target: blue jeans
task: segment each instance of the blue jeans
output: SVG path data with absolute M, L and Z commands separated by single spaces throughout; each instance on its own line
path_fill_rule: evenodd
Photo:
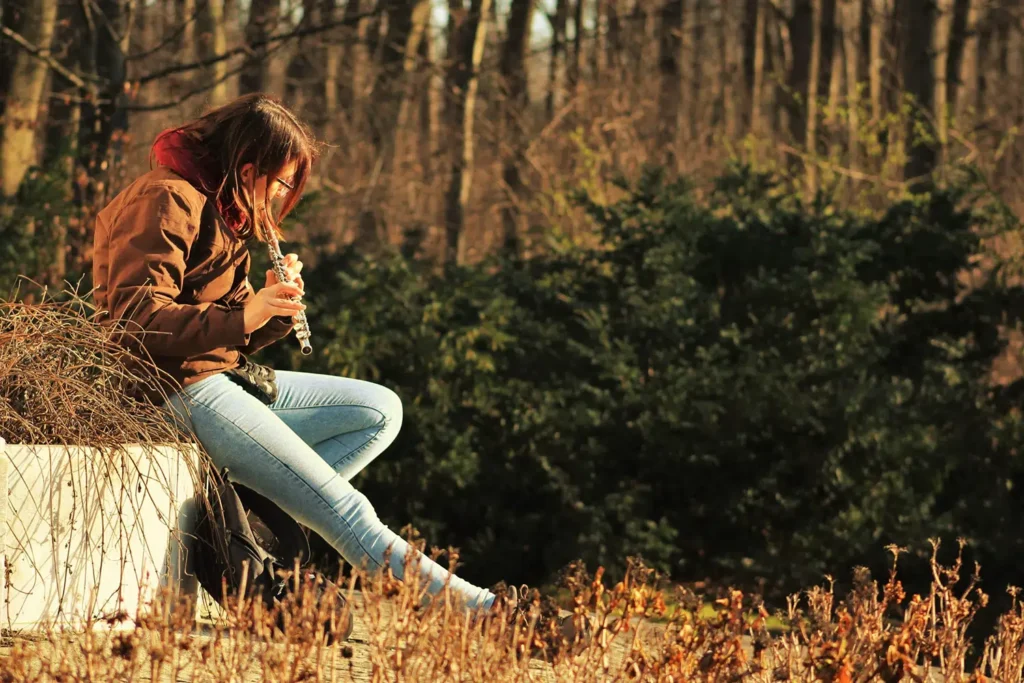
M 381 522 L 368 499 L 348 482 L 393 442 L 403 421 L 400 398 L 388 388 L 366 381 L 309 373 L 277 371 L 279 394 L 276 401 L 268 407 L 221 373 L 205 378 L 174 395 L 163 406 L 192 430 L 219 470 L 228 466 L 233 479 L 270 499 L 300 523 L 320 534 L 351 565 L 373 571 L 383 568 L 387 549 L 392 574 L 403 580 L 406 555 L 412 550 L 407 542 Z M 420 552 L 416 555 L 430 594 L 440 593 L 446 583 L 464 598 L 467 608 L 490 608 L 494 595 L 455 576 Z

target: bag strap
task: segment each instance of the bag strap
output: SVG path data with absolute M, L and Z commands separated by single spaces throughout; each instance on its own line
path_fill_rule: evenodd
M 300 557 L 300 566 L 308 562 L 311 554 L 308 540 L 297 522 L 277 505 L 264 496 L 240 484 L 234 483 L 235 489 L 244 507 L 258 517 L 274 536 L 277 543 L 276 553 L 278 562 L 286 569 L 291 568 L 295 558 Z
M 225 466 L 220 472 L 212 469 L 206 473 L 204 485 L 205 504 L 200 514 L 201 523 L 209 535 L 206 541 L 212 545 L 212 549 L 221 563 L 227 564 L 230 556 L 228 547 L 229 539 L 226 532 L 227 524 L 224 502 L 226 495 L 226 488 L 231 485 L 228 477 L 229 471 Z

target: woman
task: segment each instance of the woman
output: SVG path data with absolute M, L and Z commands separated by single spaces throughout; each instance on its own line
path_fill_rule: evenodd
M 228 466 L 235 480 L 271 500 L 298 521 L 317 532 L 351 564 L 376 571 L 389 562 L 393 575 L 402 580 L 410 545 L 381 522 L 369 501 L 348 482 L 394 440 L 402 424 L 402 406 L 397 394 L 382 386 L 360 380 L 278 370 L 279 396 L 269 405 L 248 393 L 225 372 L 238 366 L 241 354 L 250 354 L 287 336 L 304 304 L 290 299 L 303 295 L 302 264 L 293 253 L 286 256 L 286 269 L 295 284 L 282 283 L 268 270 L 264 287 L 255 292 L 248 279 L 250 260 L 247 243 L 262 234 L 260 228 L 278 232 L 278 220 L 287 215 L 302 195 L 318 147 L 308 128 L 277 100 L 262 94 L 251 94 L 213 110 L 197 120 L 159 135 L 151 151 L 159 166 L 132 182 L 99 214 L 95 233 L 94 279 L 97 308 L 141 333 L 127 342 L 167 375 L 159 387 L 139 389 L 138 396 L 161 402 L 163 390 L 169 397 L 166 407 L 193 430 L 218 469 Z M 448 582 L 470 609 L 491 610 L 496 595 L 453 575 L 420 553 L 420 568 L 435 594 Z M 276 217 L 269 204 L 277 197 L 284 201 Z M 518 597 L 513 590 L 507 603 L 514 613 Z

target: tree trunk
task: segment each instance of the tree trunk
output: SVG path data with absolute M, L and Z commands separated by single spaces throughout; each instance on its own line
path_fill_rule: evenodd
M 339 95 L 340 76 L 342 53 L 342 46 L 345 34 L 345 27 L 329 31 L 324 37 L 326 44 L 324 52 L 324 67 L 323 94 L 326 123 L 323 133 L 327 138 L 333 138 L 333 127 L 335 120 L 338 115 L 340 102 Z M 334 22 L 340 18 L 340 8 L 335 0 L 321 0 L 321 15 L 327 21 Z
M 1017 18 L 1017 13 L 1004 8 L 1004 12 L 1007 18 L 1006 23 L 1006 64 L 1003 73 L 1005 78 L 1004 82 L 1017 84 L 1021 82 L 1022 75 L 1022 68 L 1024 68 L 1024 37 Z M 1020 99 L 1016 87 L 1009 93 L 1012 104 L 1015 117 L 1019 112 Z
M 263 45 L 253 51 L 245 69 L 241 73 L 239 82 L 240 94 L 273 90 L 272 61 L 279 59 L 279 55 L 268 57 L 271 46 Z M 275 31 L 280 21 L 280 0 L 251 0 L 249 19 L 245 29 L 245 39 L 248 44 L 264 40 Z
M 77 154 L 81 108 L 75 99 L 82 94 L 78 87 L 53 72 L 50 85 L 51 99 L 48 109 L 48 117 L 43 150 L 43 163 L 48 166 L 60 160 L 65 163 L 68 176 L 72 175 Z M 79 59 L 81 48 L 81 32 L 73 22 L 78 17 L 77 8 L 69 6 L 65 3 L 59 3 L 54 43 L 65 46 L 68 54 L 61 62 L 74 72 L 80 71 Z
M 859 0 L 859 27 L 857 35 L 858 52 L 857 65 L 857 81 L 869 84 L 870 61 L 871 57 L 870 51 L 873 10 L 872 5 L 873 0 Z M 864 100 L 867 105 L 870 101 L 870 95 Z
M 435 142 L 434 133 L 437 127 L 434 120 L 436 107 L 435 102 L 434 72 L 436 67 L 433 56 L 433 46 L 430 32 L 424 29 L 419 48 L 419 74 L 417 78 L 419 85 L 416 89 L 418 101 L 418 120 L 419 128 L 417 138 L 419 161 L 423 178 L 428 185 L 433 176 L 433 151 Z M 429 211 L 428 216 L 433 214 Z
M 199 21 L 196 11 L 196 0 L 179 0 L 174 4 L 177 11 L 177 26 L 182 27 L 177 47 L 177 59 L 184 63 L 195 61 L 196 55 L 200 53 L 201 48 L 198 41 L 202 31 L 197 31 L 197 25 Z
M 839 107 L 844 79 L 844 61 L 843 46 L 841 41 L 835 41 L 833 45 L 830 58 L 824 54 L 822 60 L 828 59 L 830 64 L 830 78 L 828 86 L 828 96 L 825 105 L 825 118 L 830 130 L 835 123 L 839 113 Z
M 812 55 L 816 52 L 812 49 L 814 12 L 811 0 L 795 0 L 792 14 L 789 21 L 790 68 L 787 78 L 787 106 L 790 138 L 793 143 L 798 144 L 806 140 L 807 134 L 809 85 L 811 81 L 810 70 Z
M 619 0 L 605 0 L 605 14 L 607 18 L 608 33 L 605 46 L 607 51 L 606 58 L 607 68 L 615 74 L 619 73 L 619 69 L 622 65 L 622 29 L 620 15 Z
M 840 20 L 846 81 L 846 93 L 848 136 L 848 150 L 850 167 L 856 170 L 860 164 L 860 112 L 861 104 L 858 92 L 860 56 L 862 52 L 860 43 L 862 14 L 861 9 L 851 2 L 841 4 Z
M 569 0 L 557 0 L 556 10 L 552 20 L 552 35 L 550 49 L 548 76 L 548 87 L 545 105 L 547 115 L 549 119 L 553 117 L 556 105 L 557 94 L 559 89 L 559 74 L 563 72 L 561 68 L 565 53 L 567 23 L 569 11 Z
M 819 46 L 819 78 L 817 91 L 820 97 L 830 92 L 833 81 L 833 68 L 837 63 L 834 57 L 836 49 L 836 0 L 820 0 L 818 7 L 820 13 L 818 34 Z
M 121 133 L 128 130 L 128 117 L 124 108 L 126 72 L 125 54 L 128 54 L 136 4 L 135 0 L 98 0 L 94 3 L 81 3 L 85 17 L 86 37 L 83 43 L 82 64 L 86 73 L 98 79 L 104 86 L 90 94 L 105 102 L 97 107 L 91 98 L 82 104 L 79 151 L 80 163 L 91 182 L 75 189 L 83 191 L 77 198 L 85 202 L 104 202 L 109 187 L 104 178 L 113 164 L 119 163 L 123 144 Z M 112 141 L 114 158 L 109 159 Z
M 14 68 L 15 61 L 22 48 L 13 42 L 5 39 L 0 39 L 0 93 L 5 93 L 9 91 L 10 83 Z M 21 4 L 26 0 L 21 0 L 17 6 L 12 1 L 8 0 L 6 6 L 0 6 L 0 24 L 16 32 L 22 32 L 22 25 L 25 15 L 20 9 Z M 4 109 L 4 98 L 0 97 L 0 116 Z
M 297 41 L 289 41 L 285 58 L 286 72 L 284 83 L 285 98 L 293 108 L 307 118 L 316 131 L 321 132 L 326 122 L 326 109 L 324 80 L 323 76 L 326 69 L 326 43 L 329 31 L 309 36 L 300 37 Z M 311 28 L 322 24 L 325 20 L 321 13 L 322 5 L 321 0 L 302 0 L 302 11 L 300 20 L 294 28 Z
M 935 0 L 935 25 L 932 45 L 934 82 L 933 86 L 934 98 L 934 113 L 939 150 L 944 150 L 948 142 L 948 125 L 951 112 L 950 107 L 951 99 L 949 95 L 950 69 L 956 70 L 962 49 L 962 42 L 953 36 L 954 0 Z
M 228 42 L 224 0 L 205 0 L 197 18 L 199 38 L 199 53 L 204 59 L 226 52 Z M 209 99 L 210 105 L 214 107 L 227 103 L 232 98 L 228 82 L 228 60 L 221 60 L 206 69 L 207 78 L 216 85 L 210 90 Z
M 885 60 L 884 55 L 884 41 L 892 0 L 872 0 L 871 20 L 869 34 L 869 83 L 872 119 L 876 122 L 882 119 L 885 109 L 883 99 L 883 86 L 882 79 Z
M 905 178 L 912 179 L 923 177 L 935 169 L 937 154 L 933 140 L 934 130 L 932 123 L 935 100 L 934 62 L 931 52 L 935 30 L 936 16 L 934 0 L 902 0 L 897 6 L 902 52 L 901 59 L 904 88 L 913 102 L 914 112 L 907 123 L 906 140 L 908 147 L 908 158 L 905 168 Z
M 784 22 L 774 13 L 767 12 L 767 6 L 762 5 L 762 12 L 765 17 L 765 72 L 768 76 L 767 83 L 763 86 L 762 107 L 765 131 L 771 135 L 770 139 L 775 140 L 787 127 L 784 103 L 782 92 L 788 70 L 786 59 L 786 43 L 783 35 L 785 28 Z
M 822 41 L 823 23 L 822 3 L 827 0 L 812 0 L 812 33 L 810 62 L 809 66 L 806 115 L 805 146 L 808 154 L 812 157 L 811 162 L 806 167 L 806 194 L 809 199 L 816 194 L 818 187 L 818 168 L 815 157 L 817 153 L 818 121 L 818 99 L 823 57 Z
M 224 28 L 226 44 L 230 46 L 239 44 L 244 34 L 244 28 L 238 18 L 239 14 L 239 0 L 223 0 L 223 19 L 222 24 Z M 229 100 L 239 95 L 241 91 L 241 73 L 237 72 L 226 79 L 226 95 Z M 227 70 L 237 71 L 237 63 L 235 63 Z
M 603 19 L 603 10 L 601 0 L 593 0 L 592 4 L 594 15 L 594 31 L 590 41 L 590 48 L 588 52 L 590 68 L 590 72 L 589 77 L 593 83 L 599 82 L 601 75 L 601 58 L 603 51 L 604 29 L 602 25 Z M 585 22 L 581 22 L 581 26 L 585 26 Z
M 757 31 L 756 32 L 758 7 L 760 0 L 742 0 L 742 17 L 740 21 L 740 31 L 737 37 L 741 46 L 741 64 L 742 82 L 745 99 L 752 105 L 753 98 L 754 64 L 756 47 L 755 46 Z M 745 117 L 749 119 L 753 110 L 745 112 Z
M 766 61 L 766 13 L 761 0 L 754 0 L 752 9 L 748 2 L 748 10 L 753 11 L 753 16 L 747 19 L 754 25 L 754 32 L 752 44 L 753 53 L 751 66 L 752 70 L 750 88 L 750 131 L 756 135 L 763 133 L 763 114 L 764 80 Z
M 743 109 L 740 101 L 743 89 L 739 86 L 742 81 L 742 42 L 736 39 L 740 27 L 736 0 L 719 2 L 719 18 L 716 24 L 721 70 L 719 76 L 719 89 L 717 97 L 718 116 L 714 117 L 717 124 L 724 125 L 726 137 L 733 140 L 739 135 L 741 114 Z
M 5 197 L 14 197 L 29 167 L 36 163 L 36 133 L 42 99 L 49 68 L 46 64 L 22 49 L 14 57 L 13 68 L 5 95 L 6 103 L 0 140 L 0 181 L 0 189 Z M 22 5 L 20 32 L 27 40 L 40 49 L 48 52 L 51 46 L 57 14 L 57 0 L 32 0 Z
M 524 133 L 517 129 L 522 126 L 528 103 L 527 75 L 525 60 L 534 8 L 535 0 L 512 0 L 507 27 L 506 37 L 499 60 L 499 73 L 505 87 L 504 115 L 500 118 L 505 131 L 500 139 L 508 142 L 512 149 L 510 153 L 504 155 L 502 177 L 509 195 L 509 200 L 502 209 L 502 223 L 503 229 L 501 249 L 508 256 L 517 256 L 521 248 L 520 219 L 517 205 L 521 200 L 524 189 L 519 170 L 523 148 Z M 576 52 L 573 59 L 578 62 L 580 52 Z
M 401 55 L 401 76 L 398 84 L 400 88 L 399 115 L 395 125 L 394 134 L 400 134 L 407 129 L 410 119 L 410 112 L 416 101 L 417 81 L 415 73 L 423 74 L 430 71 L 430 63 L 420 67 L 420 59 L 424 54 L 424 47 L 428 40 L 427 29 L 431 9 L 429 0 L 406 0 L 402 15 L 403 19 L 399 32 L 395 34 L 396 38 L 402 39 L 405 48 Z M 404 20 L 407 15 L 408 21 Z
M 75 203 L 83 206 L 92 200 L 94 183 L 91 178 L 96 172 L 91 146 L 94 126 L 99 122 L 91 96 L 87 101 L 81 103 L 79 110 L 79 138 L 76 145 L 78 156 L 78 173 L 88 178 L 88 182 L 77 182 L 73 185 L 75 193 Z M 97 73 L 98 28 L 93 7 L 86 3 L 79 3 L 80 18 L 77 22 L 81 28 L 78 59 L 82 74 L 93 75 Z M 94 86 L 90 95 L 98 96 L 98 89 Z
M 387 29 L 380 46 L 380 59 L 369 103 L 372 117 L 370 132 L 376 159 L 372 183 L 359 214 L 356 239 L 357 246 L 372 250 L 388 242 L 387 227 L 379 220 L 378 211 L 381 192 L 380 179 L 389 177 L 396 153 L 397 138 L 408 119 L 414 81 L 411 76 L 416 68 L 417 56 L 430 12 L 430 0 L 389 0 L 387 7 Z
M 990 9 L 979 25 L 978 46 L 977 82 L 974 103 L 979 116 L 983 118 L 987 116 L 990 109 L 988 98 L 991 86 L 996 75 L 992 67 L 993 53 L 992 45 L 994 34 L 992 17 L 994 12 Z
M 702 94 L 703 90 L 703 70 L 705 62 L 704 48 L 705 44 L 704 25 L 706 19 L 705 0 L 691 0 L 691 11 L 687 13 L 691 18 L 689 23 L 693 28 L 690 34 L 692 40 L 687 63 L 689 67 L 689 84 L 687 113 L 689 121 L 689 137 L 691 142 L 696 142 L 705 123 L 702 116 L 703 106 Z
M 659 69 L 661 80 L 659 91 L 659 149 L 662 155 L 661 161 L 669 170 L 675 170 L 676 162 L 675 152 L 678 142 L 678 124 L 680 111 L 682 78 L 680 63 L 682 48 L 683 16 L 683 0 L 663 0 L 659 25 Z
M 348 80 L 339 82 L 338 103 L 343 110 L 352 111 L 357 100 L 365 89 L 370 62 L 370 53 L 366 46 L 370 27 L 370 17 L 360 19 L 358 24 L 354 29 L 348 25 L 343 29 L 341 69 L 349 74 Z M 345 4 L 345 18 L 357 17 L 362 10 L 360 0 L 349 0 Z
M 437 115 L 437 92 L 435 72 L 440 65 L 436 63 L 431 32 L 426 29 L 430 11 L 424 22 L 424 29 L 418 52 L 418 74 L 409 77 L 415 79 L 413 98 L 417 107 L 416 138 L 419 176 L 422 182 L 422 191 L 416 192 L 413 182 L 406 185 L 414 194 L 411 204 L 419 217 L 413 226 L 417 234 L 413 239 L 407 239 L 406 243 L 420 242 L 427 236 L 427 226 L 436 225 L 440 203 L 440 185 L 436 183 L 435 162 L 436 147 L 439 142 Z
M 954 114 L 959 119 L 966 116 L 970 108 L 974 106 L 979 74 L 979 40 L 978 33 L 980 26 L 978 20 L 980 13 L 978 0 L 956 0 L 954 23 L 954 37 L 959 39 L 962 46 L 962 54 L 957 68 L 947 88 Z
M 465 259 L 465 215 L 469 203 L 474 164 L 474 127 L 479 71 L 486 40 L 487 19 L 492 0 L 473 0 L 470 10 L 455 26 L 450 51 L 450 63 L 445 91 L 450 99 L 451 104 L 446 117 L 453 141 L 450 160 L 451 171 L 449 184 L 445 197 L 445 226 L 443 248 L 444 263 L 449 266 L 463 263 Z
M 567 68 L 567 77 L 568 89 L 572 97 L 575 95 L 582 76 L 583 28 L 583 0 L 575 0 L 573 18 L 573 51 L 572 58 Z M 509 32 L 511 35 L 511 27 L 512 19 L 510 15 L 509 24 Z
M 648 10 L 647 4 L 650 0 L 634 0 L 630 11 L 626 19 L 626 49 L 629 56 L 629 71 L 634 83 L 639 84 L 644 82 L 645 77 L 649 75 L 650 60 L 648 58 L 646 29 Z

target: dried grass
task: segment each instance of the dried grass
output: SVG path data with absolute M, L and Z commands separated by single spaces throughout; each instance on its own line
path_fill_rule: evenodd
M 514 624 L 498 615 L 464 611 L 455 595 L 446 591 L 430 599 L 413 571 L 408 582 L 399 582 L 388 573 L 369 576 L 356 569 L 342 589 L 328 591 L 320 604 L 310 600 L 310 585 L 299 586 L 290 601 L 266 612 L 259 603 L 231 602 L 211 626 L 197 629 L 190 601 L 157 600 L 150 612 L 126 632 L 88 631 L 72 636 L 53 633 L 42 642 L 19 641 L 0 662 L 2 681 L 340 681 L 699 681 L 703 683 L 793 681 L 805 682 L 932 681 L 1022 681 L 1024 611 L 1017 601 L 987 641 L 977 669 L 968 674 L 966 628 L 987 598 L 970 579 L 961 591 L 961 561 L 944 567 L 932 556 L 933 584 L 928 595 L 906 596 L 894 570 L 881 588 L 859 569 L 851 592 L 841 599 L 828 584 L 791 597 L 788 613 L 789 630 L 773 634 L 764 627 L 768 613 L 755 599 L 736 591 L 715 603 L 716 615 L 710 619 L 695 616 L 703 606 L 700 598 L 680 588 L 672 596 L 657 588 L 660 577 L 634 560 L 623 580 L 607 588 L 599 571 L 593 577 L 577 567 L 564 578 L 578 614 L 587 614 L 597 626 L 594 640 L 585 646 L 552 648 L 534 636 L 549 626 L 536 607 Z M 354 614 L 359 626 L 351 641 L 327 646 L 323 631 L 315 627 L 332 613 L 336 593 L 343 591 L 349 596 L 342 615 Z M 651 624 L 651 617 L 664 617 L 671 597 L 693 609 L 676 609 L 664 624 Z M 284 630 L 274 628 L 280 613 L 287 615 Z M 353 593 L 357 580 L 363 585 L 361 596 Z
M 38 303 L 0 300 L 0 437 L 11 443 L 41 445 L 74 445 L 114 453 L 127 444 L 188 444 L 191 437 L 172 425 L 153 403 L 125 401 L 126 393 L 134 383 L 164 395 L 157 379 L 158 369 L 151 363 L 139 360 L 119 343 L 120 326 L 101 324 L 89 300 L 72 289 L 61 292 L 58 299 L 42 289 Z

